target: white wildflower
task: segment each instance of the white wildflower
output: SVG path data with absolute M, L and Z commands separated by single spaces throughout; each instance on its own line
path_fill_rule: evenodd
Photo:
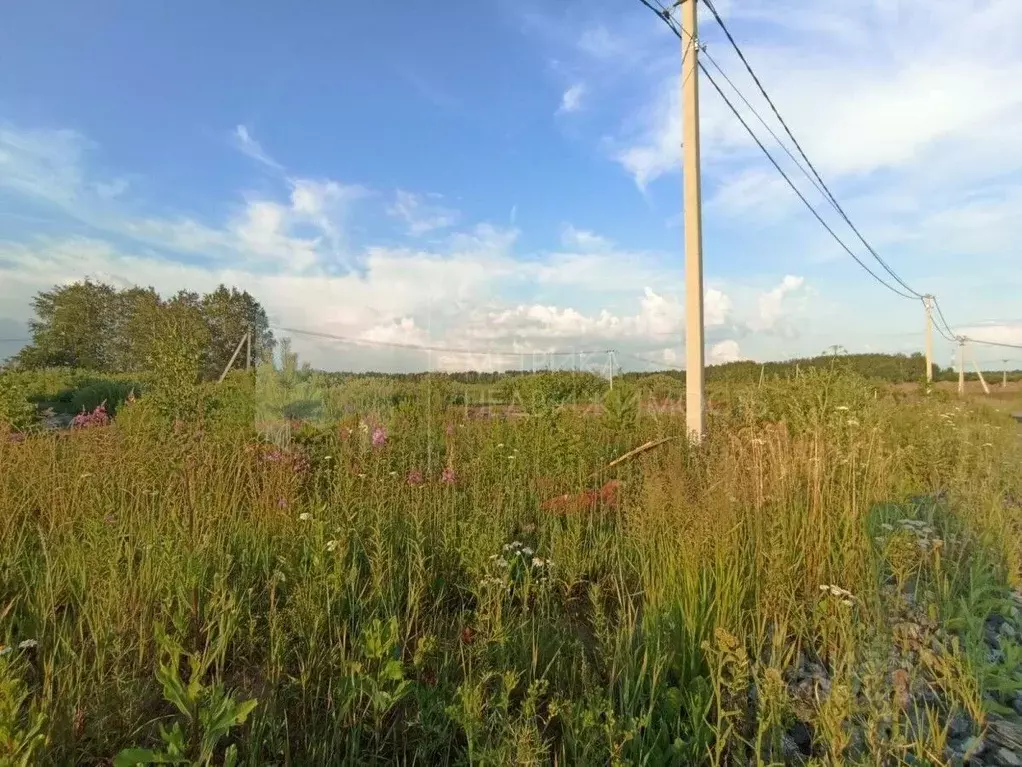
M 547 562 L 543 558 L 539 557 L 534 557 L 531 563 L 533 567 L 537 568 L 541 568 L 545 566 Z
M 18 650 L 24 650 L 36 648 L 38 644 L 37 640 L 33 639 L 28 639 L 21 641 L 18 645 Z
M 835 410 L 843 412 L 849 411 L 850 408 L 847 406 L 841 405 L 843 406 L 837 406 Z
M 301 521 L 311 521 L 312 517 L 311 513 L 307 512 L 303 512 L 297 517 Z
M 334 552 L 338 545 L 338 540 L 329 540 L 326 545 L 326 550 L 329 552 Z
M 4 646 L 0 645 L 0 658 L 12 652 L 13 648 L 8 646 Z
M 531 557 L 534 553 L 533 549 L 529 547 L 525 547 L 520 551 L 527 557 Z
M 847 421 L 847 425 L 852 426 L 854 427 L 859 426 L 859 422 L 855 419 L 848 419 Z

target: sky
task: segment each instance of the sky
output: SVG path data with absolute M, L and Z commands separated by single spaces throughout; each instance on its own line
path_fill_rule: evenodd
M 0 27 L 0 359 L 21 347 L 35 292 L 83 278 L 154 287 L 166 297 L 182 289 L 209 291 L 221 282 L 251 291 L 304 360 L 324 369 L 439 370 L 575 366 L 602 367 L 611 349 L 626 370 L 684 365 L 684 305 L 680 85 L 681 42 L 637 0 L 408 0 L 402 3 L 82 3 L 68 1 L 13 4 Z M 935 294 L 954 329 L 976 338 L 1022 344 L 1022 88 L 1022 3 L 1010 0 L 719 0 L 716 4 L 796 137 L 859 230 L 914 291 Z M 706 353 L 708 362 L 811 356 L 836 343 L 853 352 L 915 352 L 923 349 L 924 308 L 879 286 L 827 234 L 782 180 L 706 80 L 701 82 Z M 764 118 L 770 113 L 711 16 L 702 13 L 699 39 Z M 836 232 L 864 261 L 872 258 L 775 144 L 773 152 Z M 997 364 L 1013 350 L 977 346 L 978 360 Z M 936 337 L 935 362 L 950 365 L 953 345 Z

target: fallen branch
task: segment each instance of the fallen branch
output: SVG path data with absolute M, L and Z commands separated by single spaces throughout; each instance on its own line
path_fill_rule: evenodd
M 656 440 L 652 440 L 620 456 L 612 461 L 600 470 L 591 475 L 588 479 L 592 479 L 598 476 L 602 473 L 635 457 L 658 447 L 675 439 L 673 435 Z

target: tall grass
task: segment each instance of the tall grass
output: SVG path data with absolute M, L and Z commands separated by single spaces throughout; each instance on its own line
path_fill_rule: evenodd
M 352 414 L 325 429 L 299 428 L 287 450 L 262 443 L 241 419 L 214 413 L 204 422 L 163 429 L 142 400 L 125 405 L 113 426 L 0 443 L 0 642 L 11 650 L 0 658 L 0 733 L 32 763 L 99 764 L 131 746 L 155 747 L 174 721 L 191 763 L 222 762 L 229 744 L 245 764 L 754 764 L 798 760 L 789 732 L 797 721 L 810 733 L 812 757 L 832 763 L 898 763 L 910 754 L 941 764 L 950 713 L 968 711 L 978 732 L 988 707 L 983 692 L 1001 678 L 982 656 L 982 619 L 1022 573 L 1022 450 L 1007 420 L 941 401 L 896 399 L 864 381 L 824 372 L 733 392 L 711 421 L 709 438 L 696 450 L 683 439 L 684 414 L 560 409 L 535 417 L 466 419 L 464 409 L 428 408 L 421 397 L 391 410 Z M 907 622 L 948 640 L 905 672 L 934 693 L 899 703 L 901 626 Z M 256 704 L 203 747 L 208 722 L 197 711 L 227 697 Z M 940 545 L 899 548 L 895 529 L 905 518 L 926 526 Z M 546 511 L 544 500 L 599 487 L 613 478 L 616 492 Z M 618 455 L 659 436 L 676 438 L 609 472 L 600 469 Z M 176 679 L 193 687 L 194 711 L 168 694 Z M 809 664 L 826 672 L 807 688 L 798 671 Z

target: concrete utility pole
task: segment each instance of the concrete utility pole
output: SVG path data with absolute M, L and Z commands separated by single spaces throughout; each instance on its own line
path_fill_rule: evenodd
M 984 390 L 985 394 L 989 395 L 991 393 L 989 387 L 986 382 L 979 365 L 974 356 L 970 354 L 973 364 L 978 376 Z
M 686 314 L 686 424 L 690 439 L 699 443 L 705 432 L 704 374 L 704 328 L 701 199 L 698 61 L 699 53 L 697 7 L 697 0 L 681 0 L 682 40 L 683 178 L 685 245 Z
M 932 331 L 932 306 L 933 296 L 928 294 L 923 297 L 926 320 L 925 346 L 926 366 L 926 378 L 927 384 L 931 384 L 933 379 L 933 354 Z
M 964 380 L 964 350 L 966 339 L 964 336 L 957 336 L 958 346 L 958 370 L 959 374 L 958 389 L 959 396 L 963 396 L 965 391 Z
M 1002 363 L 1003 363 L 1002 376 L 1002 389 L 1006 388 L 1007 384 L 1007 364 L 1009 360 L 1003 358 Z
M 251 366 L 252 359 L 251 346 L 251 330 L 246 335 L 246 366 L 245 364 L 246 371 L 250 370 Z
M 247 332 L 239 341 L 230 359 L 224 369 L 218 380 L 218 383 L 223 382 L 246 341 L 249 336 Z

